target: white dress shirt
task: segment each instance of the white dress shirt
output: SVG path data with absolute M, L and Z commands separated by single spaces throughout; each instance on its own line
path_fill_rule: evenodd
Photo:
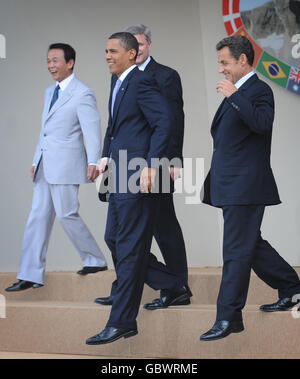
M 146 61 L 142 63 L 142 64 L 138 66 L 139 70 L 144 71 L 149 62 L 150 62 L 151 58 L 150 56 L 149 56 Z
M 235 83 L 235 87 L 238 89 L 251 77 L 255 74 L 255 71 L 253 70 L 241 78 Z
M 74 73 L 72 73 L 72 74 L 60 82 L 56 82 L 56 87 L 58 84 L 60 88 L 59 92 L 59 96 L 62 90 L 63 92 L 67 87 L 74 77 Z

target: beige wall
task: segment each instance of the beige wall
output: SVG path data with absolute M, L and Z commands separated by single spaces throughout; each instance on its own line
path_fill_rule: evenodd
M 205 157 L 205 172 L 209 167 L 211 152 L 210 123 L 221 98 L 215 91 L 215 85 L 218 80 L 215 47 L 216 42 L 225 36 L 221 13 L 221 2 L 217 0 L 80 0 L 0 0 L 0 33 L 6 37 L 6 60 L 0 60 L 0 120 L 1 166 L 0 271 L 16 271 L 17 269 L 25 224 L 30 210 L 32 195 L 32 183 L 29 177 L 29 170 L 39 133 L 44 90 L 52 83 L 46 68 L 46 50 L 49 43 L 61 41 L 70 43 L 77 51 L 76 75 L 95 90 L 102 119 L 102 131 L 104 135 L 107 119 L 107 102 L 110 78 L 105 60 L 104 51 L 107 37 L 113 32 L 122 30 L 132 23 L 141 22 L 151 27 L 153 36 L 153 55 L 157 60 L 178 70 L 183 83 L 186 119 L 186 129 L 184 149 L 186 157 Z M 296 145 L 299 140 L 298 111 L 299 97 L 285 91 L 271 83 L 277 103 L 273 143 L 272 161 L 283 204 L 267 209 L 263 227 L 264 234 L 290 263 L 300 265 L 299 209 L 300 203 L 298 196 L 299 180 L 298 170 L 299 152 Z M 177 213 L 185 236 L 189 266 L 208 266 L 221 265 L 222 218 L 219 210 L 203 205 L 186 205 L 184 195 L 175 195 Z M 95 185 L 83 185 L 80 191 L 81 215 L 98 241 L 112 267 L 110 255 L 103 238 L 107 209 L 107 205 L 97 201 Z M 82 266 L 79 257 L 59 225 L 55 223 L 47 258 L 47 270 L 74 270 Z M 155 243 L 152 250 L 159 254 Z

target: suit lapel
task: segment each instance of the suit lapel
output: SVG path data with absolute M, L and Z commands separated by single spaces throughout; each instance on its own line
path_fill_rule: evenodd
M 212 123 L 211 130 L 215 129 L 219 121 L 223 115 L 229 108 L 230 106 L 226 100 L 226 98 L 224 98 L 217 111 L 214 118 Z
M 150 60 L 150 61 L 145 68 L 144 72 L 145 71 L 146 72 L 154 72 L 156 67 L 157 63 L 153 58 L 151 55 Z
M 76 77 L 74 77 L 68 86 L 60 95 L 58 99 L 54 104 L 51 109 L 48 113 L 45 118 L 45 122 L 61 107 L 68 101 L 69 101 L 73 94 L 76 87 L 76 81 L 77 81 Z M 54 85 L 54 89 L 51 92 L 50 100 L 48 105 L 50 106 L 50 104 L 53 94 L 55 87 Z
M 112 124 L 111 110 L 112 98 L 113 90 L 115 86 L 116 82 L 118 78 L 116 75 L 112 75 L 111 82 L 110 94 L 108 108 L 109 119 L 108 124 L 111 128 Z
M 45 101 L 43 116 L 43 124 L 44 124 L 48 116 L 51 100 L 52 99 L 55 88 L 55 85 L 54 85 L 48 89 L 47 94 Z
M 126 92 L 127 88 L 129 84 L 130 79 L 134 74 L 136 72 L 139 70 L 137 66 L 136 68 L 131 71 L 126 77 L 122 83 L 115 99 L 113 115 L 112 122 L 111 121 L 112 129 L 113 129 L 115 125 L 119 109 L 122 102 L 122 100 Z M 110 99 L 112 96 L 113 87 L 111 93 Z M 111 98 L 110 100 L 110 108 L 111 106 Z M 111 114 L 110 117 L 111 119 Z
M 128 80 L 126 80 L 127 78 L 122 83 L 116 96 L 114 105 L 113 114 L 113 118 L 112 122 L 113 126 L 115 124 L 119 108 L 120 105 L 127 88 L 128 84 Z

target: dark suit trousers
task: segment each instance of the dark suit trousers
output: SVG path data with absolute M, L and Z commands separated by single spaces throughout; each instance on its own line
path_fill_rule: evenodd
M 141 300 L 144 283 L 146 279 L 148 265 L 154 260 L 150 252 L 155 222 L 159 203 L 157 194 L 151 194 L 129 199 L 118 199 L 112 194 L 109 200 L 109 205 L 105 237 L 106 242 L 111 251 L 115 266 L 117 279 L 113 287 L 114 298 L 109 319 L 107 325 L 122 328 L 137 328 L 136 320 Z M 175 286 L 176 276 L 169 275 L 169 281 L 168 286 L 172 288 Z M 154 283 L 155 286 L 160 286 L 163 274 L 166 278 L 165 273 L 158 276 Z
M 174 207 L 173 198 L 173 194 L 160 194 L 156 195 L 156 202 L 155 206 L 156 212 L 154 227 L 154 236 L 161 251 L 165 264 L 159 262 L 155 256 L 151 252 L 148 258 L 148 264 L 145 279 L 145 283 L 155 290 L 168 289 L 175 290 L 188 283 L 188 275 L 186 254 L 185 245 L 181 228 L 177 219 Z M 105 240 L 111 251 L 115 268 L 117 265 L 117 259 L 115 245 L 115 229 L 108 224 L 105 235 Z M 112 284 L 111 294 L 114 295 L 117 288 L 117 279 Z
M 181 287 L 187 283 L 188 279 L 188 273 L 186 253 L 185 245 L 182 231 L 176 216 L 173 199 L 173 193 L 159 194 L 159 202 L 156 220 L 154 228 L 154 236 L 162 254 L 168 272 L 178 276 L 178 281 L 177 288 Z M 151 287 L 155 289 L 165 289 L 169 286 L 163 282 L 160 288 L 156 288 L 152 283 L 152 279 L 153 275 L 157 276 L 156 271 L 161 271 L 162 265 L 156 263 L 154 258 L 148 270 L 146 283 Z M 168 278 L 166 277 L 165 283 Z
M 217 320 L 242 320 L 242 310 L 245 305 L 249 286 L 251 267 L 259 278 L 274 289 L 278 290 L 279 298 L 287 297 L 291 297 L 296 294 L 300 293 L 300 282 L 296 272 L 276 251 L 268 242 L 262 239 L 260 230 L 264 212 L 265 206 L 223 206 L 224 225 L 223 248 L 223 274 L 217 304 Z

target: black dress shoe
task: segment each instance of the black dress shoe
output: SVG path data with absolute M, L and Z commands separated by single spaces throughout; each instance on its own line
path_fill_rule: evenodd
M 106 271 L 108 269 L 107 266 L 100 267 L 98 266 L 84 266 L 82 269 L 77 272 L 77 274 L 82 275 L 86 275 L 91 273 L 95 273 L 101 271 Z
M 300 302 L 300 300 L 293 301 L 293 298 L 281 298 L 283 299 L 279 299 L 276 303 L 263 305 L 260 308 L 261 311 L 268 312 L 274 312 L 287 311 L 292 310 L 292 308 Z
M 107 297 L 102 297 L 96 298 L 94 302 L 101 305 L 111 305 L 113 304 L 113 300 L 114 296 L 112 295 L 111 295 Z
M 207 333 L 203 334 L 200 338 L 200 340 L 204 341 L 208 341 L 220 339 L 225 337 L 232 333 L 238 333 L 243 331 L 244 330 L 244 326 L 242 321 L 230 321 L 222 320 L 220 321 L 216 321 L 212 328 Z
M 152 310 L 166 308 L 170 306 L 173 306 L 186 305 L 190 304 L 190 298 L 192 294 L 188 286 L 184 285 L 185 286 L 182 286 L 180 290 L 175 291 L 165 290 L 161 290 L 161 294 L 159 299 L 155 299 L 150 303 L 144 304 L 144 308 L 148 310 Z
M 15 283 L 11 286 L 5 289 L 5 291 L 9 292 L 20 291 L 25 290 L 29 288 L 38 288 L 43 286 L 44 285 L 28 281 L 22 280 L 20 280 L 16 283 Z
M 123 337 L 128 338 L 138 334 L 138 333 L 137 329 L 130 329 L 120 328 L 110 327 L 106 327 L 102 332 L 88 339 L 87 338 L 86 344 L 89 345 L 97 345 L 110 343 L 115 341 Z

